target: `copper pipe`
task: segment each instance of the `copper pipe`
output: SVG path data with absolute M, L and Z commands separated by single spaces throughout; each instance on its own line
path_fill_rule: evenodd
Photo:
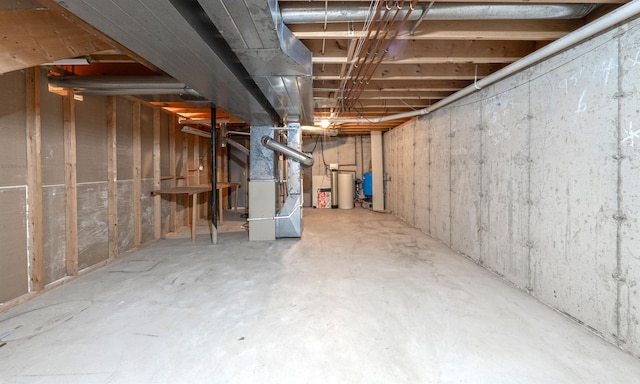
M 355 99 L 359 98 L 362 93 L 375 73 L 380 64 L 388 52 L 389 47 L 397 37 L 408 20 L 411 13 L 417 4 L 419 0 L 414 0 L 409 10 L 405 15 L 393 37 L 388 42 L 382 55 L 379 60 L 375 65 L 372 70 L 369 74 L 365 74 L 366 79 L 364 80 L 365 85 L 354 98 Z

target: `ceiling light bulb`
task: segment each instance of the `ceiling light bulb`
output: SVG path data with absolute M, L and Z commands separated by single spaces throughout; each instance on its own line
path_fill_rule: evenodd
M 321 127 L 326 129 L 327 128 L 329 127 L 330 123 L 327 119 L 323 119 L 321 122 Z

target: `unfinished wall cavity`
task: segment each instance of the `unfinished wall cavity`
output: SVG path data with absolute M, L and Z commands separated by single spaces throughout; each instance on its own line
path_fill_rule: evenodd
M 634 21 L 591 40 L 431 114 L 406 124 L 385 135 L 388 210 L 493 271 L 626 350 L 640 357 L 640 294 L 637 287 L 640 282 L 640 153 L 640 95 L 638 91 L 640 39 L 640 22 Z M 420 186 L 412 198 L 403 191 L 412 185 Z
M 188 202 L 183 199 L 162 199 L 149 196 L 152 190 L 187 184 L 186 154 L 201 151 L 208 143 L 188 140 L 185 134 L 179 131 L 174 115 L 131 98 L 98 96 L 86 96 L 81 100 L 48 92 L 46 69 L 33 68 L 0 75 L 0 85 L 6 95 L 0 104 L 0 242 L 0 308 L 7 308 L 44 289 L 68 278 L 100 266 L 141 245 L 158 239 L 185 226 L 190 218 L 181 205 Z M 35 164 L 41 164 L 41 174 L 34 172 Z M 206 181 L 207 173 L 198 176 L 198 180 Z

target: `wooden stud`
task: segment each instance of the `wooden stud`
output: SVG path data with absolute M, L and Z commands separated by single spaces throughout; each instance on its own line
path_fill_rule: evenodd
M 199 141 L 200 141 L 198 136 L 191 135 L 193 140 L 193 159 L 192 157 L 194 171 L 192 173 L 194 181 L 191 185 L 200 185 L 200 172 L 199 167 L 200 163 L 199 156 Z M 192 211 L 192 224 L 197 222 L 200 217 L 200 207 L 198 202 L 197 204 L 197 199 L 193 198 L 194 205 Z
M 137 247 L 141 245 L 142 241 L 142 223 L 141 188 L 142 169 L 141 148 L 141 105 L 139 101 L 133 104 L 133 138 L 132 142 L 133 158 L 133 192 L 134 236 L 134 245 Z
M 29 245 L 30 261 L 29 275 L 30 279 L 30 291 L 41 291 L 44 287 L 44 259 L 43 226 L 42 180 L 41 157 L 41 125 L 40 102 L 40 68 L 29 68 L 26 73 L 26 110 L 27 160 L 28 210 Z
M 117 146 L 116 99 L 113 95 L 108 98 L 107 121 L 107 140 L 108 194 L 108 214 L 109 242 L 109 259 L 115 259 L 118 255 L 118 243 L 119 239 L 118 226 L 118 208 L 117 185 Z
M 172 113 L 169 126 L 169 158 L 171 182 L 170 186 L 173 188 L 177 186 L 176 173 L 176 165 L 177 167 L 176 158 L 176 141 L 177 119 Z M 176 196 L 174 195 L 170 195 L 170 209 L 171 223 L 170 230 L 173 232 L 177 232 L 178 226 Z
M 153 134 L 153 176 L 154 190 L 159 190 L 161 187 L 161 163 L 160 158 L 161 154 L 160 143 L 160 127 L 161 123 L 160 120 L 161 110 L 158 106 L 153 109 L 153 120 L 152 124 Z M 158 194 L 153 197 L 154 209 L 154 239 L 160 239 L 162 236 L 162 223 L 161 200 L 161 196 Z
M 190 175 L 188 171 L 188 157 L 189 139 L 191 135 L 189 135 L 182 133 L 183 137 L 182 158 L 181 170 L 181 174 L 184 178 L 183 181 L 183 185 L 189 186 L 189 179 Z M 188 226 L 189 224 L 188 206 L 189 204 L 188 200 L 184 200 L 183 203 L 185 207 L 183 211 L 182 222 L 182 226 Z
M 66 271 L 68 276 L 74 276 L 78 274 L 78 231 L 77 224 L 78 220 L 77 213 L 77 174 L 76 151 L 76 138 L 75 105 L 73 91 L 69 90 L 63 100 L 64 106 L 64 138 L 65 160 L 65 194 L 66 216 Z

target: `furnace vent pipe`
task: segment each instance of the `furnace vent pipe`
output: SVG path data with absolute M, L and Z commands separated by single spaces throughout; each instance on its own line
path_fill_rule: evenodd
M 314 159 L 313 157 L 274 140 L 268 136 L 263 136 L 261 141 L 262 141 L 263 146 L 276 152 L 280 153 L 286 156 L 295 161 L 299 162 L 302 166 L 307 167 L 311 167 L 314 163 Z
M 415 117 L 429 114 L 475 92 L 480 89 L 491 85 L 507 77 L 517 73 L 537 63 L 563 51 L 581 42 L 618 25 L 640 14 L 640 1 L 632 1 L 565 36 L 532 53 L 504 68 L 451 95 L 428 107 L 423 109 L 371 119 L 361 118 L 346 118 L 328 119 L 333 123 L 377 123 L 400 119 Z

